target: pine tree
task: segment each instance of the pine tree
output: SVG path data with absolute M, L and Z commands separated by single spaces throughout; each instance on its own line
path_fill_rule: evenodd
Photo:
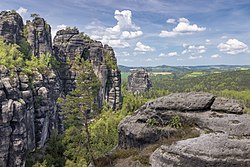
M 91 138 L 89 130 L 89 123 L 91 113 L 95 112 L 96 106 L 96 98 L 97 98 L 100 86 L 99 81 L 93 71 L 91 63 L 87 61 L 81 62 L 81 59 L 74 67 L 77 72 L 77 81 L 75 90 L 74 90 L 62 100 L 62 98 L 60 101 L 62 105 L 62 108 L 64 112 L 65 122 L 66 128 L 68 127 L 71 132 L 73 127 L 75 127 L 73 131 L 77 131 L 85 135 L 79 135 L 77 140 L 74 139 L 75 136 L 67 136 L 65 138 L 67 145 L 67 138 L 69 142 L 75 141 L 74 146 L 78 148 L 86 151 L 86 158 L 90 163 L 94 163 L 94 160 L 91 148 Z M 70 150 L 68 155 L 74 154 Z M 67 135 L 67 129 L 65 134 Z M 79 158 L 75 157 L 75 160 Z M 71 135 L 71 133 L 68 134 Z M 72 147 L 72 142 L 71 145 Z M 76 150 L 71 150 L 74 151 Z

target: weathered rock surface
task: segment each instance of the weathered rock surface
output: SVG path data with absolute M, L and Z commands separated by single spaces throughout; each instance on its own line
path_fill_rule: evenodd
M 101 83 L 101 87 L 99 93 L 99 106 L 102 106 L 105 101 L 110 104 L 113 109 L 118 109 L 121 105 L 121 76 L 117 66 L 117 61 L 113 49 L 107 45 L 103 46 L 101 42 L 93 41 L 87 38 L 85 34 L 81 33 L 76 29 L 69 29 L 63 30 L 58 31 L 54 39 L 54 51 L 55 53 L 61 61 L 66 62 L 67 59 L 74 60 L 76 56 L 80 56 L 84 58 L 84 59 L 88 59 L 92 62 L 94 71 L 98 77 Z M 76 72 L 71 69 L 66 67 L 60 71 L 60 77 L 63 82 L 64 92 L 66 93 L 74 89 L 76 76 Z M 114 66 L 109 66 L 108 61 L 113 63 Z
M 24 29 L 25 35 L 32 49 L 32 54 L 39 57 L 42 53 L 46 54 L 47 53 L 52 54 L 52 44 L 51 33 L 51 29 L 50 25 L 46 23 L 46 22 L 43 18 L 37 17 L 31 21 L 27 21 Z
M 22 74 L 22 69 L 17 70 L 14 75 L 10 75 L 8 68 L 0 64 L 0 167 L 19 166 L 25 166 L 26 155 L 30 152 L 43 147 L 48 139 L 52 130 L 57 129 L 60 133 L 64 129 L 59 107 L 56 101 L 59 96 L 67 94 L 75 88 L 76 71 L 70 68 L 70 65 L 62 65 L 57 71 L 49 70 L 44 74 L 39 73 L 37 70 L 33 70 L 33 74 L 29 76 Z M 14 11 L 10 12 L 0 12 L 0 34 L 6 42 L 16 44 L 26 44 L 26 38 L 31 47 L 32 54 L 38 57 L 42 54 L 50 53 L 56 57 L 60 62 L 66 62 L 67 58 L 73 61 L 78 54 L 86 59 L 91 60 L 95 74 L 97 75 L 101 82 L 100 92 L 97 101 L 101 107 L 106 100 L 114 110 L 121 106 L 121 79 L 120 72 L 117 67 L 117 63 L 113 49 L 106 45 L 103 46 L 101 42 L 93 41 L 75 29 L 65 30 L 58 31 L 57 35 L 54 41 L 54 47 L 52 47 L 51 32 L 51 28 L 43 18 L 37 17 L 23 26 L 23 21 L 20 15 Z
M 168 96 L 162 97 L 155 100 L 146 104 L 148 108 L 152 109 L 161 110 L 169 110 L 188 111 L 198 111 L 196 110 L 204 111 L 208 109 L 210 109 L 212 103 L 214 102 L 215 96 L 209 93 L 198 92 L 196 93 L 179 93 L 171 94 Z
M 149 78 L 147 71 L 144 69 L 136 69 L 131 71 L 129 76 L 128 77 L 128 89 L 129 91 L 134 93 L 135 94 L 139 94 L 148 91 L 152 86 L 152 84 Z
M 151 165 L 155 167 L 172 166 L 245 166 L 249 166 L 250 154 L 249 155 L 250 148 L 249 144 L 250 140 L 250 115 L 246 114 L 243 114 L 243 108 L 237 101 L 213 96 L 212 94 L 199 92 L 197 93 L 194 92 L 190 93 L 181 93 L 173 94 L 148 102 L 135 112 L 133 116 L 126 117 L 119 125 L 119 147 L 123 148 L 138 147 L 142 147 L 148 144 L 155 142 L 163 137 L 168 137 L 178 132 L 178 129 L 171 127 L 173 119 L 177 116 L 180 118 L 180 123 L 184 126 L 194 126 L 199 129 L 202 134 L 209 132 L 212 134 L 203 135 L 197 138 L 185 140 L 176 143 L 169 147 L 167 146 L 162 146 L 153 153 L 150 159 L 151 161 Z M 219 106 L 229 106 L 227 110 L 218 109 L 219 112 L 214 111 L 213 107 L 218 105 L 216 101 L 218 101 Z
M 212 110 L 214 111 L 221 112 L 219 111 L 224 112 L 239 114 L 242 114 L 243 112 L 242 107 L 237 101 L 233 99 L 229 99 L 223 98 L 219 97 L 221 98 L 216 98 L 216 99 L 211 107 Z
M 0 166 L 25 166 L 25 162 L 27 153 L 37 148 L 43 147 L 49 136 L 52 129 L 59 129 L 63 130 L 62 119 L 58 113 L 56 101 L 59 95 L 60 89 L 58 79 L 51 74 L 47 76 L 42 75 L 36 71 L 33 72 L 33 88 L 31 88 L 29 78 L 25 75 L 17 73 L 15 76 L 10 76 L 4 71 L 8 70 L 5 67 L 1 66 L 2 71 L 0 71 L 1 76 L 0 85 L 1 98 L 0 126 Z
M 191 139 L 180 141 L 175 144 L 168 146 L 163 145 L 154 152 L 150 158 L 152 167 L 165 167 L 169 166 L 182 167 L 207 166 L 228 167 L 246 167 L 250 166 L 250 139 L 242 137 L 243 138 L 235 138 L 227 134 L 215 133 L 209 134 L 204 134 L 199 137 Z
M 14 11 L 2 11 L 0 14 L 0 36 L 3 36 L 7 43 L 19 43 L 21 39 L 21 33 L 23 29 L 23 22 L 22 18 L 19 14 Z

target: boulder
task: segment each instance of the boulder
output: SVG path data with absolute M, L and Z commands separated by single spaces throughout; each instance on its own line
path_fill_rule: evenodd
M 214 111 L 221 112 L 225 112 L 237 114 L 243 114 L 243 107 L 244 106 L 240 105 L 239 101 L 232 99 L 228 99 L 220 97 L 219 97 L 217 98 L 216 98 L 212 106 L 211 107 L 212 110 Z
M 149 102 L 146 104 L 148 108 L 159 110 L 168 110 L 187 111 L 205 111 L 210 109 L 212 103 L 214 102 L 215 96 L 209 93 L 199 92 L 192 92 L 190 93 L 177 93 L 171 94 L 167 96 L 159 98 L 156 100 Z
M 150 162 L 153 167 L 183 167 L 206 166 L 229 167 L 246 167 L 250 166 L 250 139 L 242 137 L 236 138 L 227 134 L 221 133 L 211 133 L 209 134 L 204 134 L 196 138 L 179 141 L 175 144 L 168 146 L 163 145 L 154 152 L 150 157 Z
M 163 145 L 154 152 L 150 158 L 150 162 L 153 167 L 178 166 L 190 167 L 195 166 L 249 166 L 250 158 L 250 127 L 250 115 L 246 114 L 238 114 L 243 112 L 243 108 L 240 103 L 234 100 L 217 97 L 209 93 L 197 92 L 193 92 L 189 93 L 178 93 L 169 95 L 146 103 L 131 116 L 127 116 L 125 119 L 121 121 L 118 127 L 119 138 L 118 145 L 121 148 L 129 148 L 134 147 L 141 148 L 151 143 L 155 143 L 162 138 L 170 137 L 178 133 L 180 129 L 176 127 L 180 126 L 191 126 L 198 130 L 202 135 L 196 138 L 180 141 L 170 146 Z M 221 106 L 225 106 L 224 110 Z

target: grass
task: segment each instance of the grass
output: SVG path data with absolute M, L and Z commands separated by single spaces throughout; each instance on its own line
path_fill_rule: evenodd
M 191 73 L 190 73 L 184 76 L 183 78 L 189 78 L 196 77 L 208 74 L 205 72 L 193 72 Z
M 121 75 L 121 80 L 124 81 L 126 80 L 126 82 L 129 75 L 129 73 L 127 72 L 122 72 Z

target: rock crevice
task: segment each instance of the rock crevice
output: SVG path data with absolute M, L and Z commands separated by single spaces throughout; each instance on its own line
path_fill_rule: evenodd
M 250 129 L 250 115 L 246 114 L 243 114 L 243 108 L 238 101 L 219 97 L 217 97 L 209 93 L 197 92 L 193 92 L 189 93 L 178 93 L 167 96 L 148 102 L 135 112 L 133 116 L 126 117 L 118 126 L 119 136 L 119 148 L 143 147 L 146 145 L 154 143 L 164 137 L 167 138 L 179 132 L 177 126 L 192 126 L 196 128 L 201 132 L 201 136 L 191 139 L 183 140 L 169 146 L 163 145 L 154 152 L 150 158 L 150 162 L 153 167 L 178 166 L 190 167 L 193 166 L 242 166 L 247 167 L 250 163 L 250 147 L 249 143 Z

